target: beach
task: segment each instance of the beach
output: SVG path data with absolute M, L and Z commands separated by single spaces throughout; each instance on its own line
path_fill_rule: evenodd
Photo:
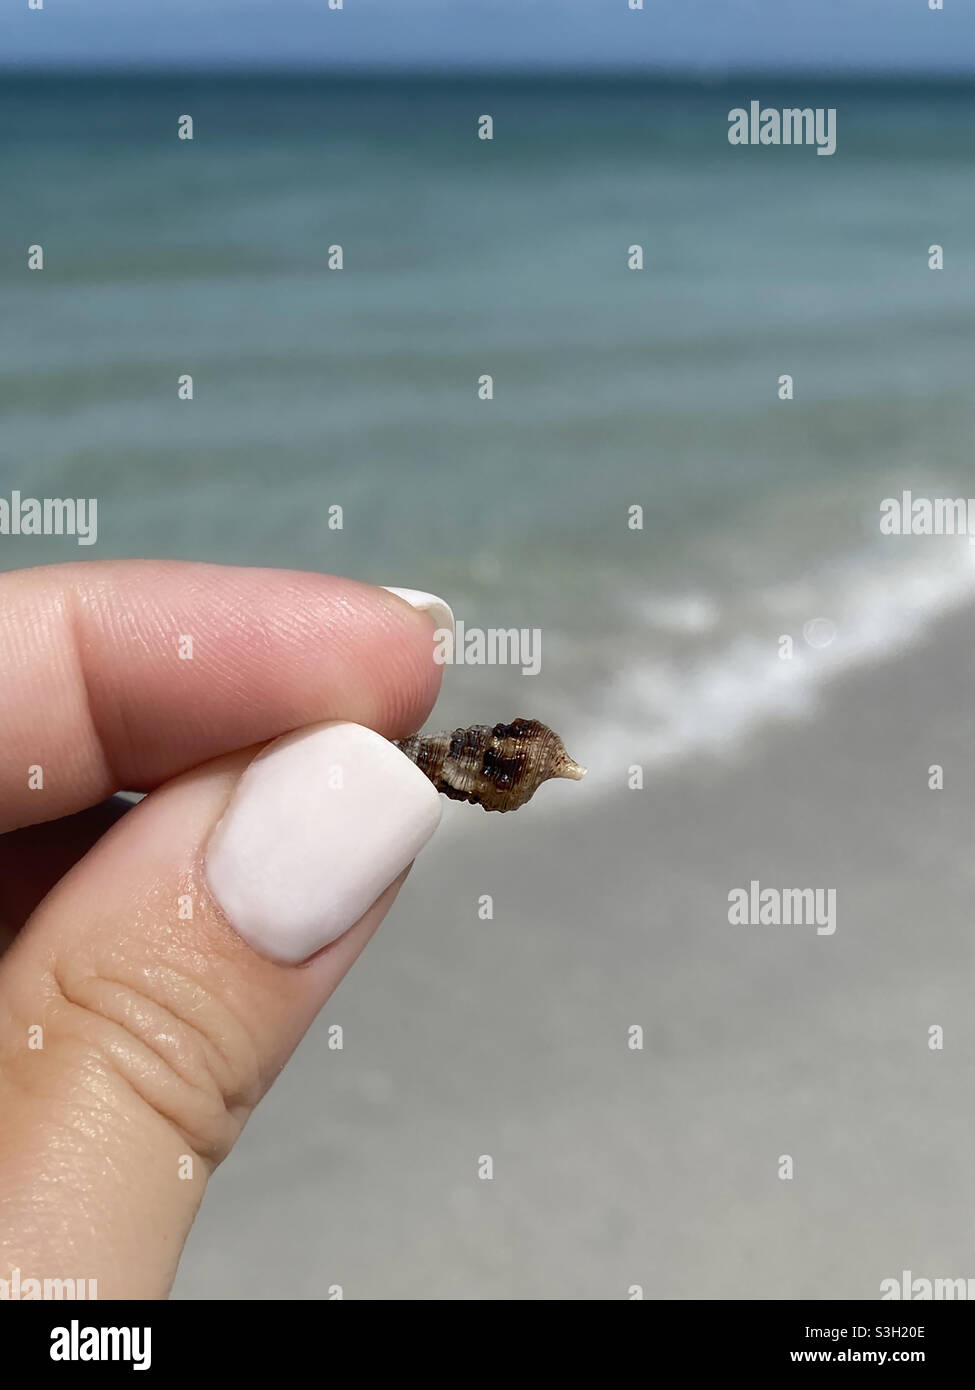
M 388 922 L 319 1020 L 215 1180 L 184 1257 L 175 1296 L 325 1298 L 339 1284 L 346 1298 L 625 1299 L 638 1284 L 647 1298 L 879 1298 L 881 1281 L 906 1269 L 926 1278 L 970 1275 L 975 1107 L 971 1102 L 973 943 L 971 924 L 973 791 L 971 691 L 975 686 L 975 612 L 946 621 L 910 655 L 841 680 L 821 721 L 768 732 L 748 755 L 724 765 L 689 765 L 565 815 L 488 817 L 475 808 L 452 807 L 445 833 L 421 856 Z M 753 877 L 768 885 L 828 884 L 836 889 L 836 932 L 828 936 L 804 926 L 729 925 L 728 893 Z M 552 784 L 541 796 L 585 799 L 585 784 Z M 477 898 L 494 894 L 494 921 L 478 921 Z M 928 790 L 928 767 L 944 766 L 944 790 Z M 630 1025 L 643 1026 L 643 1051 L 628 1048 Z M 478 1159 L 493 1156 L 494 1179 L 478 1179 Z M 329 1049 L 329 1027 L 343 1027 L 344 1050 Z M 928 1048 L 931 1026 L 944 1028 L 943 1051 Z M 780 1155 L 793 1157 L 794 1178 L 779 1178 Z
M 971 495 L 975 250 L 970 137 L 975 87 L 963 81 L 730 81 L 402 79 L 187 75 L 11 78 L 0 91 L 0 118 L 8 135 L 8 245 L 45 247 L 42 272 L 18 253 L 0 261 L 7 333 L 0 343 L 0 497 L 97 501 L 97 543 L 68 534 L 0 536 L 0 568 L 136 555 L 315 570 L 442 595 L 467 630 L 527 632 L 532 661 L 448 666 L 430 729 L 535 717 L 555 728 L 590 776 L 545 787 L 513 817 L 450 804 L 384 927 L 327 1008 L 214 1180 L 175 1284 L 181 1298 L 476 1298 L 878 1297 L 883 1278 L 972 1276 L 971 875 L 975 550 L 966 536 L 884 535 L 885 500 Z M 759 97 L 770 105 L 836 108 L 836 154 L 729 146 L 728 111 Z M 729 922 L 729 894 L 835 892 L 835 927 Z M 194 141 L 177 139 L 177 116 L 194 113 Z M 496 139 L 478 141 L 477 117 L 492 112 Z

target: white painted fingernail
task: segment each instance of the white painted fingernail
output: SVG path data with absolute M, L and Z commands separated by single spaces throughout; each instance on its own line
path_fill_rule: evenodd
M 381 586 L 391 593 L 401 598 L 416 609 L 428 613 L 433 620 L 436 629 L 447 628 L 453 635 L 455 628 L 454 617 L 450 606 L 441 598 L 433 594 L 412 589 L 389 586 Z
M 205 871 L 210 891 L 239 935 L 262 955 L 288 963 L 302 962 L 349 929 L 411 861 L 436 830 L 441 814 L 441 799 L 432 784 L 406 756 L 376 732 L 349 722 L 333 722 L 290 733 L 271 744 L 244 771 L 208 844 Z

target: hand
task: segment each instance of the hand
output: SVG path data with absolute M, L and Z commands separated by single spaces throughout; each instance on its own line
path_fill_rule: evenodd
M 44 568 L 0 575 L 0 668 L 4 685 L 0 768 L 0 928 L 9 947 L 0 958 L 0 1278 L 96 1278 L 98 1298 L 164 1298 L 207 1181 L 303 1034 L 385 916 L 416 853 L 439 819 L 439 798 L 418 770 L 384 740 L 415 730 L 425 720 L 440 686 L 427 599 L 319 575 L 174 563 L 125 561 Z M 268 740 L 330 719 L 355 722 L 293 735 L 250 764 Z M 124 815 L 109 797 L 122 788 L 150 794 Z

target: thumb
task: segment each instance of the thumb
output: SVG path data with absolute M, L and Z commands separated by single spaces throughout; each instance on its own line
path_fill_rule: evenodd
M 224 756 L 159 788 L 118 823 L 43 901 L 0 965 L 0 1276 L 95 1278 L 99 1297 L 165 1297 L 209 1173 L 229 1151 L 248 1115 L 390 907 L 409 864 L 440 821 L 440 797 L 420 771 L 380 735 L 352 723 L 329 723 L 286 735 L 262 750 Z

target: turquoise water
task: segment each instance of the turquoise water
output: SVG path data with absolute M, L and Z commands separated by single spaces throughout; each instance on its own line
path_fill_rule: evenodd
M 0 494 L 98 497 L 99 544 L 82 550 L 66 538 L 0 538 L 0 567 L 125 555 L 159 555 L 320 569 L 442 592 L 469 625 L 540 628 L 545 655 L 537 678 L 497 669 L 452 671 L 446 698 L 477 718 L 542 713 L 602 752 L 598 765 L 727 748 L 767 718 L 814 713 L 820 686 L 839 670 L 897 649 L 974 588 L 970 547 L 880 538 L 879 500 L 904 487 L 948 495 L 974 495 L 972 345 L 975 322 L 974 86 L 781 82 L 694 84 L 199 78 L 6 79 L 0 94 L 3 151 L 0 276 Z M 836 106 L 838 153 L 729 146 L 727 111 L 754 98 L 766 105 Z M 803 625 L 822 617 L 836 630 L 825 648 L 801 640 Z M 27 272 L 27 246 L 44 245 L 44 271 Z M 476 139 L 477 116 L 494 115 L 495 140 Z M 945 246 L 945 271 L 927 269 L 929 244 Z M 795 660 L 779 661 L 777 639 L 797 635 Z M 177 399 L 179 374 L 194 375 L 194 401 Z M 627 269 L 627 247 L 643 244 L 645 270 Z M 795 377 L 795 401 L 777 399 L 780 374 Z M 181 114 L 194 116 L 194 141 L 175 138 Z M 476 399 L 480 374 L 494 376 L 495 399 Z M 644 531 L 627 529 L 627 508 L 644 506 Z M 345 269 L 327 269 L 331 244 L 343 245 Z M 344 507 L 344 530 L 329 530 L 328 507 Z

